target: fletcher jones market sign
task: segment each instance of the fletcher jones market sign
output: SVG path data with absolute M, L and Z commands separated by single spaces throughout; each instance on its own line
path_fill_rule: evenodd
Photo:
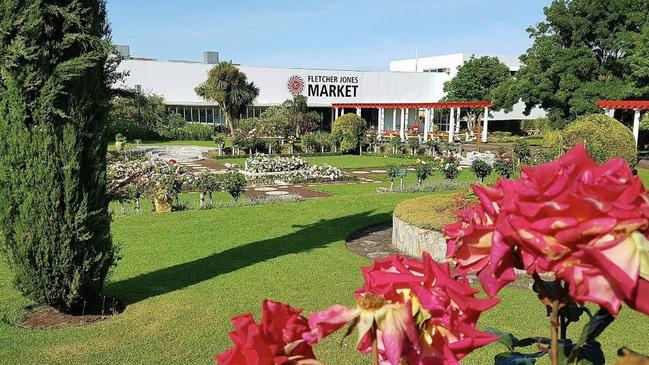
M 288 91 L 294 96 L 303 95 L 306 87 L 306 96 L 311 97 L 349 98 L 353 98 L 357 97 L 359 85 L 358 77 L 352 76 L 308 75 L 306 84 L 303 77 L 297 75 L 289 76 L 287 85 Z

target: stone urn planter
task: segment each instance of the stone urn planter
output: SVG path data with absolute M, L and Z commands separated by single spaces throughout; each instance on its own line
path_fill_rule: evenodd
M 155 209 L 157 213 L 168 213 L 172 212 L 172 200 L 170 199 L 164 200 L 158 199 L 154 199 Z

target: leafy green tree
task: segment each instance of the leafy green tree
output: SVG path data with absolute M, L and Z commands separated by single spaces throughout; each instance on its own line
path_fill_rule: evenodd
M 220 62 L 209 71 L 208 78 L 205 82 L 196 87 L 195 92 L 204 99 L 216 102 L 220 105 L 226 116 L 230 130 L 231 135 L 234 135 L 236 125 L 241 115 L 247 106 L 251 105 L 259 94 L 259 88 L 255 86 L 253 82 L 249 82 L 246 75 L 230 62 Z
M 484 179 L 490 175 L 491 175 L 493 169 L 491 165 L 485 161 L 481 159 L 474 159 L 471 165 L 471 169 L 474 174 L 479 180 L 480 182 L 484 182 Z
M 117 259 L 110 232 L 110 220 L 106 196 L 106 131 L 111 86 L 115 81 L 116 60 L 110 41 L 104 0 L 42 0 L 38 1 L 1 1 L 0 13 L 0 228 L 8 261 L 15 274 L 15 286 L 31 300 L 63 310 L 71 310 L 87 301 L 98 299 L 109 271 Z
M 517 74 L 514 97 L 509 98 L 510 106 L 521 98 L 526 103 L 526 112 L 537 106 L 546 110 L 554 128 L 562 128 L 577 117 L 583 114 L 601 112 L 594 103 L 597 99 L 624 99 L 649 97 L 649 68 L 647 40 L 649 36 L 647 10 L 649 6 L 649 0 L 571 0 L 555 0 L 544 10 L 546 20 L 527 30 L 534 44 L 521 58 L 523 65 Z M 507 93 L 502 90 L 498 91 L 499 97 Z
M 358 149 L 360 153 L 361 144 L 364 139 L 367 128 L 367 122 L 362 118 L 356 114 L 348 113 L 336 119 L 333 124 L 332 129 L 332 133 L 342 136 L 341 145 L 341 150 L 344 154 Z
M 492 93 L 501 84 L 511 79 L 511 74 L 508 66 L 501 62 L 495 57 L 482 56 L 478 58 L 472 57 L 462 65 L 458 67 L 458 73 L 453 79 L 444 83 L 444 90 L 448 95 L 444 98 L 449 101 L 487 101 L 492 100 Z M 476 130 L 477 124 L 481 122 L 483 115 L 483 108 L 473 108 L 467 110 L 468 130 Z

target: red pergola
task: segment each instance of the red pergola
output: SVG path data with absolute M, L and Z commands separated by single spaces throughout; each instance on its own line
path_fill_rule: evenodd
M 397 110 L 401 110 L 401 120 L 400 135 L 402 140 L 405 139 L 405 126 L 404 119 L 407 120 L 408 110 L 413 109 L 426 109 L 425 117 L 424 140 L 428 140 L 428 135 L 430 131 L 430 126 L 434 121 L 433 109 L 450 109 L 449 128 L 448 142 L 453 142 L 453 132 L 459 131 L 460 113 L 460 109 L 475 108 L 485 108 L 484 125 L 481 138 L 483 142 L 487 142 L 488 109 L 492 107 L 492 103 L 488 101 L 460 101 L 458 102 L 429 102 L 407 103 L 335 103 L 331 105 L 334 110 L 333 116 L 338 117 L 340 110 L 343 114 L 345 109 L 356 109 L 356 113 L 360 115 L 362 109 L 379 109 L 379 132 L 384 131 L 385 109 L 393 109 L 393 123 L 396 124 L 396 116 Z
M 609 109 L 616 110 L 614 109 L 637 110 L 649 110 L 649 100 L 639 100 L 617 101 L 607 101 L 601 100 L 596 102 L 597 106 L 603 109 Z
M 623 100 L 611 101 L 601 100 L 596 102 L 596 105 L 600 108 L 604 109 L 605 113 L 611 117 L 613 117 L 616 109 L 633 110 L 635 111 L 634 117 L 633 132 L 637 145 L 638 141 L 640 124 L 640 115 L 642 110 L 649 110 L 649 100 Z
M 413 109 L 418 108 L 418 109 L 441 108 L 478 108 L 485 107 L 490 108 L 493 104 L 488 101 L 468 101 L 466 102 L 439 102 L 417 103 L 338 103 L 332 104 L 332 108 L 359 108 L 363 109 L 368 108 L 380 108 L 397 109 L 406 108 Z

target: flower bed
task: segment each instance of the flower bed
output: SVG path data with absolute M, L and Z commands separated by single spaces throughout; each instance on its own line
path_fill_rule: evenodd
M 244 173 L 249 182 L 256 184 L 264 184 L 278 180 L 291 183 L 310 181 L 334 181 L 339 180 L 344 176 L 341 170 L 328 164 L 318 165 L 310 165 L 306 159 L 298 157 L 269 157 L 265 155 L 256 155 L 246 160 Z

